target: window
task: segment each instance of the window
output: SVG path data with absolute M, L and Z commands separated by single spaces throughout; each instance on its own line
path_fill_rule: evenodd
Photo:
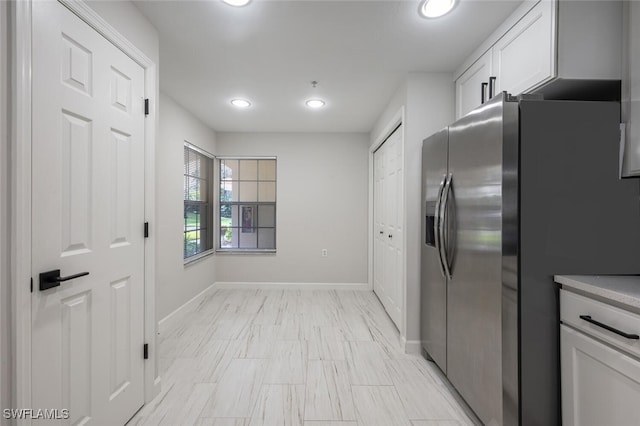
M 203 151 L 189 144 L 185 144 L 184 149 L 184 260 L 195 260 L 213 249 L 213 184 L 213 159 Z
M 242 251 L 276 251 L 276 158 L 219 158 L 220 182 L 219 205 L 220 209 L 219 220 L 220 238 L 218 246 L 220 250 Z

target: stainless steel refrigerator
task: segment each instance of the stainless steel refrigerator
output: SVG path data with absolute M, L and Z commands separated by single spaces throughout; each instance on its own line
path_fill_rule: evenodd
M 423 142 L 421 313 L 421 335 L 424 353 L 437 364 L 479 418 L 487 425 L 560 425 L 559 323 L 558 290 L 552 279 L 555 274 L 640 274 L 640 187 L 638 179 L 619 180 L 619 139 L 620 103 L 613 102 L 557 101 L 516 99 L 503 93 Z

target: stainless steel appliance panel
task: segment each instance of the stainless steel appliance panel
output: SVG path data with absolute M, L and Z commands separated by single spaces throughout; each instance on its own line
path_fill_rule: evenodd
M 520 150 L 519 143 L 519 109 L 512 103 L 503 108 L 503 139 L 502 202 L 502 377 L 503 425 L 515 425 L 519 423 L 520 396 L 519 381 L 519 307 L 518 303 L 519 295 L 519 264 L 518 260 L 519 250 L 519 161 Z
M 455 242 L 448 244 L 452 277 L 448 284 L 447 329 L 447 377 L 485 424 L 503 424 L 502 401 L 503 394 L 502 371 L 502 240 L 503 118 L 503 108 L 517 108 L 517 103 L 504 102 L 502 94 L 449 127 L 449 172 L 451 179 L 450 207 L 455 213 L 454 228 Z
M 446 306 L 447 302 L 446 282 L 440 257 L 437 229 L 439 218 L 437 209 L 447 174 L 448 150 L 448 127 L 424 140 L 422 150 L 422 229 L 421 276 L 421 338 L 424 350 L 445 373 L 447 372 L 446 356 L 447 330 Z

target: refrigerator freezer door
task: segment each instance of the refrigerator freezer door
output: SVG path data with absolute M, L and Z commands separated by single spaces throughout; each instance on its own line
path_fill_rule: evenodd
M 452 175 L 451 202 L 455 207 L 455 252 L 452 257 L 452 277 L 448 286 L 447 332 L 448 336 L 447 358 L 448 378 L 479 417 L 486 424 L 503 424 L 502 341 L 502 268 L 503 138 L 504 128 L 503 115 L 505 109 L 517 111 L 517 104 L 503 101 L 500 95 L 449 127 L 449 171 Z M 517 113 L 508 115 L 518 118 Z
M 437 226 L 439 219 L 436 209 L 444 184 L 447 173 L 448 141 L 448 130 L 446 128 L 424 140 L 422 151 L 422 235 L 421 272 L 421 338 L 424 348 L 428 354 L 443 371 L 447 372 L 446 355 L 447 334 L 446 311 L 447 307 L 446 280 L 444 276 L 439 252 L 434 241 L 437 237 Z

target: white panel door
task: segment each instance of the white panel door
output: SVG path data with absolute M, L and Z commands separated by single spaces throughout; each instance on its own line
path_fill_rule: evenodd
M 562 416 L 562 423 L 566 426 L 625 426 L 638 424 L 638 405 L 640 401 L 640 360 L 627 355 L 564 325 L 561 325 Z
M 384 215 L 384 192 L 385 188 L 384 181 L 385 176 L 384 171 L 384 161 L 385 145 L 383 144 L 374 154 L 374 248 L 373 281 L 374 291 L 382 301 L 385 297 L 386 292 L 384 286 L 385 281 L 384 276 L 384 256 L 387 250 L 386 223 Z
M 552 9 L 557 3 L 545 0 L 539 3 L 530 11 L 493 46 L 493 63 L 492 68 L 496 78 L 494 94 L 504 90 L 514 95 L 518 95 L 531 89 L 547 79 L 553 76 L 553 57 L 555 50 L 552 45 L 553 40 Z
M 404 237 L 403 220 L 403 158 L 402 125 L 383 143 L 374 156 L 374 289 L 387 312 L 398 328 L 400 328 L 402 313 L 403 283 L 403 266 L 404 262 L 403 241 Z
M 143 233 L 144 211 L 144 121 L 143 98 L 144 70 L 57 1 L 33 1 L 33 137 L 32 262 L 33 282 L 32 305 L 32 407 L 69 409 L 69 424 L 89 424 L 112 425 L 123 424 L 143 405 L 143 318 L 144 246 Z M 40 273 L 59 269 L 61 277 L 89 271 L 89 275 L 63 282 L 58 286 L 40 292 Z
M 464 72 L 456 81 L 456 118 L 462 117 L 474 109 L 482 104 L 482 95 L 484 91 L 485 100 L 489 97 L 488 83 L 492 72 L 491 67 L 491 50 L 489 50 Z M 487 86 L 483 87 L 484 82 Z

